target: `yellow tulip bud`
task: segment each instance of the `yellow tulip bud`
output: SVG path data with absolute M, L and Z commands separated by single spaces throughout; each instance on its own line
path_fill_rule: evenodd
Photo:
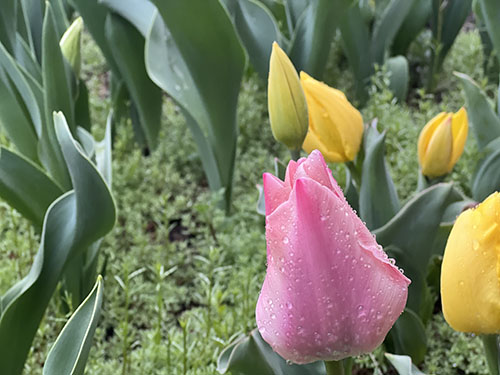
M 480 334 L 500 334 L 500 193 L 496 192 L 491 195 L 482 203 L 475 208 L 463 212 L 456 221 L 449 236 L 444 255 L 441 273 L 441 294 L 444 317 L 451 327 L 458 331 Z
M 271 126 L 273 135 L 276 140 L 284 144 L 291 150 L 300 150 L 308 129 L 308 124 L 307 105 L 297 72 L 289 58 L 276 42 L 274 41 L 270 61 L 270 66 L 268 86 L 268 108 Z
M 81 66 L 81 36 L 83 29 L 83 21 L 81 17 L 78 17 L 70 26 L 65 32 L 62 37 L 59 44 L 63 55 L 71 66 L 74 72 L 76 77 L 79 77 Z
M 309 111 L 309 130 L 303 145 L 304 150 L 309 153 L 317 148 L 324 155 L 325 159 L 331 162 L 341 162 L 352 161 L 356 156 L 360 147 L 363 135 L 363 120 L 360 113 L 348 100 L 342 92 L 314 79 L 304 72 L 301 72 L 301 80 L 304 90 Z
M 468 133 L 468 122 L 466 110 L 462 107 L 456 114 L 442 112 L 429 121 L 421 131 L 418 142 L 418 153 L 419 161 L 423 175 L 433 178 L 441 176 L 451 172 L 454 166 L 463 152 Z

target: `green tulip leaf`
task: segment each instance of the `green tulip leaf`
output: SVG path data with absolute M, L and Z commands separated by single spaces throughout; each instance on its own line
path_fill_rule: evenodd
M 119 70 L 114 59 L 111 48 L 106 37 L 105 28 L 105 24 L 106 18 L 109 12 L 108 8 L 97 0 L 69 0 L 71 4 L 83 19 L 85 25 L 104 56 L 114 75 L 119 75 Z
M 16 54 L 15 58 L 17 63 L 20 67 L 24 68 L 25 72 L 29 74 L 39 85 L 42 85 L 43 80 L 41 68 L 40 64 L 37 59 L 33 52 L 23 39 L 20 36 L 18 39 L 18 47 L 16 50 Z
M 459 1 L 448 1 L 443 11 L 441 29 L 440 33 L 435 32 L 435 36 L 440 35 L 441 39 L 439 40 L 440 46 L 437 64 L 441 66 L 445 58 L 452 46 L 465 21 L 471 12 L 472 8 L 472 0 L 461 0 Z M 433 18 L 435 24 L 439 24 L 437 13 L 440 11 L 436 10 L 441 6 L 441 1 L 433 1 L 438 6 L 433 8 L 434 13 Z
M 500 137 L 486 145 L 483 151 L 487 155 L 479 162 L 472 180 L 472 185 L 471 189 L 474 200 L 481 202 L 491 194 L 496 191 L 500 191 Z
M 408 49 L 412 42 L 424 28 L 430 17 L 432 10 L 432 0 L 413 0 L 413 4 L 394 39 L 392 46 L 392 55 L 406 55 Z
M 254 68 L 263 80 L 267 80 L 269 69 L 269 64 L 272 47 L 272 42 L 277 41 L 283 48 L 282 41 L 282 37 L 277 22 L 271 12 L 265 6 L 258 2 L 253 0 L 242 0 L 238 1 L 228 0 L 225 3 L 240 38 L 247 52 L 249 60 Z
M 291 35 L 296 27 L 298 23 L 300 18 L 303 14 L 308 6 L 310 5 L 312 1 L 317 1 L 315 0 L 289 0 L 285 2 L 285 9 L 288 28 Z
M 390 75 L 389 80 L 389 87 L 390 89 L 398 100 L 398 102 L 402 103 L 406 101 L 409 85 L 410 76 L 408 60 L 403 56 L 394 56 L 396 57 L 389 58 L 386 63 L 387 69 Z
M 405 309 L 392 328 L 389 334 L 391 343 L 394 349 L 397 354 L 408 354 L 415 364 L 422 362 L 427 350 L 427 339 L 424 325 L 416 313 L 409 309 Z
M 2 3 L 2 9 L 0 13 L 0 43 L 3 44 L 10 53 L 14 53 L 16 42 L 17 19 L 18 5 L 18 0 L 4 0 Z
M 467 111 L 472 127 L 473 133 L 476 139 L 479 149 L 481 150 L 492 141 L 500 136 L 500 118 L 499 118 L 490 104 L 485 94 L 473 80 L 468 76 L 462 73 L 455 73 L 462 83 L 466 97 Z
M 412 363 L 411 357 L 404 355 L 398 355 L 387 353 L 385 353 L 386 358 L 387 358 L 398 372 L 399 375 L 426 375 L 422 372 L 414 365 Z
M 22 100 L 28 111 L 31 123 L 38 137 L 41 134 L 42 122 L 41 107 L 43 107 L 43 103 L 38 101 L 22 71 L 22 69 L 2 45 L 0 43 L 0 65 L 5 71 Z M 29 155 L 29 153 L 22 153 L 25 155 Z M 15 126 L 18 126 L 17 122 Z
M 188 125 L 193 133 L 210 186 L 213 192 L 225 188 L 225 203 L 228 210 L 231 196 L 237 134 L 236 117 L 236 107 L 245 61 L 244 53 L 229 17 L 222 5 L 216 0 L 194 0 L 181 2 L 174 0 L 154 0 L 160 15 L 156 17 L 146 42 L 146 65 L 150 78 L 176 101 L 183 110 Z
M 410 285 L 407 306 L 414 311 L 420 312 L 424 293 L 425 277 L 430 259 L 433 254 L 433 244 L 437 235 L 443 215 L 450 204 L 463 200 L 462 195 L 457 192 L 451 184 L 441 183 L 428 188 L 417 194 L 384 226 L 373 231 L 377 238 L 377 242 L 385 248 L 393 247 L 402 250 L 394 255 L 397 264 L 405 270 L 405 274 L 413 281 Z
M 64 327 L 50 350 L 43 368 L 43 375 L 58 375 L 62 374 L 73 375 L 83 375 L 86 363 L 92 343 L 93 338 L 100 314 L 103 297 L 103 293 L 102 278 L 99 276 L 93 289 L 87 297 L 73 314 Z
M 361 103 L 365 103 L 368 99 L 367 85 L 369 84 L 371 76 L 374 72 L 372 49 L 370 41 L 370 31 L 362 16 L 360 8 L 350 0 L 338 0 L 336 21 L 341 31 L 342 41 L 343 48 L 350 66 L 354 74 L 356 90 L 356 96 Z
M 41 61 L 41 44 L 42 36 L 43 18 L 45 3 L 44 1 L 22 0 L 19 3 L 24 14 L 26 24 L 29 28 L 30 37 L 29 38 L 28 51 L 33 54 L 36 60 Z M 16 55 L 16 59 L 20 58 Z
M 7 137 L 17 149 L 21 153 L 34 162 L 38 163 L 37 146 L 38 142 L 35 130 L 27 114 L 23 108 L 23 103 L 18 102 L 17 90 L 8 83 L 9 79 L 5 76 L 2 77 L 2 72 L 0 67 L 0 123 Z
M 0 148 L 0 195 L 5 201 L 33 223 L 35 228 L 41 229 L 45 212 L 52 202 L 64 192 L 38 167 L 23 157 L 5 148 Z
M 290 364 L 276 353 L 272 349 L 262 338 L 257 329 L 254 329 L 250 334 L 237 340 L 224 349 L 218 358 L 217 371 L 221 374 L 225 374 L 229 372 L 233 375 L 253 375 L 257 374 L 262 375 L 325 375 L 325 368 L 322 361 L 306 365 L 300 365 Z
M 74 124 L 74 104 L 71 97 L 73 97 L 70 79 L 70 69 L 62 54 L 59 44 L 59 36 L 57 35 L 54 17 L 51 6 L 47 2 L 42 35 L 42 66 L 45 120 L 43 124 L 38 150 L 40 160 L 53 179 L 62 187 L 66 190 L 71 189 L 71 180 L 59 145 L 54 130 L 52 113 L 55 111 L 62 111 L 65 115 L 72 133 L 75 134 L 76 128 Z
M 65 269 L 66 264 L 110 231 L 114 224 L 116 215 L 114 202 L 106 183 L 95 167 L 83 153 L 73 138 L 63 115 L 59 113 L 54 115 L 55 134 L 72 179 L 73 190 L 64 194 L 54 201 L 48 209 L 44 220 L 39 249 L 29 273 L 20 281 L 11 287 L 0 299 L 1 312 L 0 319 L 0 367 L 4 375 L 17 375 L 21 373 L 33 339 L 49 302 Z
M 375 62 L 382 65 L 385 59 L 385 55 L 387 51 L 391 46 L 393 41 L 399 30 L 409 13 L 413 5 L 413 1 L 405 0 L 406 1 L 396 0 L 392 0 L 385 8 L 382 14 L 378 20 L 376 20 L 372 34 L 372 54 Z
M 361 185 L 359 193 L 359 210 L 360 216 L 370 230 L 382 227 L 387 222 L 399 211 L 400 205 L 396 190 L 385 160 L 385 132 L 379 133 L 376 127 L 376 122 L 365 128 L 363 146 L 365 156 L 362 167 Z
M 123 79 L 129 91 L 130 96 L 134 106 L 137 111 L 138 119 L 136 134 L 139 134 L 138 139 L 152 148 L 155 148 L 158 142 L 158 135 L 161 123 L 162 101 L 162 92 L 160 88 L 153 83 L 147 74 L 144 59 L 144 52 L 145 40 L 136 28 L 122 17 L 113 14 L 109 14 L 106 19 L 106 25 L 105 30 L 107 39 L 111 47 L 112 52 Z
M 335 2 L 331 0 L 313 0 L 307 7 L 299 18 L 295 27 L 288 53 L 298 71 L 304 71 L 317 79 L 321 79 L 324 73 L 336 25 L 334 21 L 334 12 L 336 11 Z
M 500 24 L 498 21 L 500 18 L 500 3 L 496 1 L 486 0 L 477 0 L 478 6 L 481 13 L 480 17 L 484 22 L 486 26 L 489 36 L 494 48 L 496 51 L 497 59 L 500 59 L 499 55 L 500 47 Z
M 153 22 L 156 11 L 155 7 L 149 0 L 100 0 L 100 3 L 105 5 L 130 22 L 141 34 L 145 39 L 147 36 L 150 28 Z

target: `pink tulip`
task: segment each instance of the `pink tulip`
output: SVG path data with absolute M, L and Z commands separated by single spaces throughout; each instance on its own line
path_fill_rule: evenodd
M 313 151 L 308 158 L 289 162 L 284 182 L 269 173 L 263 175 L 266 208 L 267 272 L 257 304 L 256 315 L 258 328 L 265 341 L 283 358 L 299 364 L 309 363 L 318 360 L 337 360 L 370 352 L 380 345 L 388 332 L 405 307 L 409 281 L 387 256 L 370 232 L 349 205 L 319 151 Z

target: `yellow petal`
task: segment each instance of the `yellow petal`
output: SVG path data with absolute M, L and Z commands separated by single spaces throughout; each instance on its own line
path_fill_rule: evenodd
M 441 293 L 443 312 L 446 320 L 454 330 L 479 334 L 495 334 L 500 333 L 500 263 L 499 259 L 500 251 L 500 194 L 496 192 L 489 197 L 475 209 L 468 210 L 459 216 L 449 236 L 444 255 L 441 273 Z
M 419 162 L 422 166 L 424 159 L 424 157 L 430 141 L 433 135 L 437 128 L 448 115 L 446 112 L 441 112 L 428 122 L 424 127 L 420 133 L 418 143 L 418 152 Z
M 463 152 L 468 134 L 468 119 L 466 110 L 462 107 L 458 112 L 453 115 L 452 122 L 453 146 L 452 156 L 448 168 L 448 172 L 451 171 Z
M 422 174 L 429 177 L 438 177 L 448 173 L 448 167 L 452 154 L 453 147 L 452 128 L 452 117 L 450 114 L 444 121 L 439 124 L 430 139 L 421 164 Z
M 309 109 L 310 124 L 309 132 L 314 134 L 317 139 L 319 139 L 325 150 L 324 155 L 335 155 L 336 160 L 340 155 L 340 160 L 335 161 L 342 162 L 353 160 L 358 152 L 360 147 L 363 133 L 363 120 L 359 111 L 351 105 L 345 96 L 342 92 L 314 79 L 305 73 L 301 71 L 301 79 Z M 328 158 L 332 161 L 332 157 Z
M 300 150 L 308 129 L 308 118 L 306 101 L 298 75 L 292 63 L 284 51 L 274 41 L 271 54 L 268 87 L 268 108 L 272 131 L 275 139 L 284 144 L 289 148 L 293 150 Z

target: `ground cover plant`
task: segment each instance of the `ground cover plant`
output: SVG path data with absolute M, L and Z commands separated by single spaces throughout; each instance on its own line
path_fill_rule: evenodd
M 274 139 L 268 116 L 267 81 L 262 79 L 262 70 L 248 65 L 244 71 L 237 108 L 237 142 L 229 216 L 222 201 L 229 202 L 223 190 L 214 189 L 201 160 L 199 143 L 186 126 L 185 110 L 167 89 L 163 96 L 161 124 L 154 148 L 145 148 L 127 115 L 113 120 L 112 167 L 112 181 L 107 179 L 116 209 L 116 225 L 102 241 L 97 268 L 102 277 L 93 289 L 75 301 L 64 284 L 59 284 L 40 324 L 24 366 L 25 374 L 75 373 L 73 369 L 90 374 L 173 374 L 210 375 L 225 372 L 233 374 L 260 374 L 259 366 L 243 370 L 223 361 L 229 345 L 253 332 L 256 343 L 261 339 L 256 330 L 256 305 L 266 274 L 266 220 L 257 208 L 263 172 L 275 173 L 275 157 L 286 163 L 291 159 L 289 149 Z M 326 69 L 321 80 L 342 91 L 361 113 L 365 124 L 377 119 L 376 132 L 365 130 L 365 137 L 371 136 L 385 148 L 381 159 L 392 179 L 399 206 L 397 211 L 411 202 L 416 193 L 441 181 L 425 177 L 419 172 L 418 137 L 425 124 L 440 112 L 458 112 L 465 104 L 471 120 L 471 97 L 463 77 L 452 74 L 457 71 L 473 79 L 488 98 L 486 102 L 492 109 L 497 95 L 497 83 L 492 80 L 486 65 L 478 22 L 470 15 L 436 74 L 432 92 L 424 87 L 429 71 L 421 69 L 436 41 L 431 28 L 425 28 L 405 52 L 410 76 L 407 100 L 396 99 L 389 65 L 374 65 L 366 87 L 368 98 L 364 107 L 356 97 L 357 83 L 345 51 L 342 33 L 336 30 L 330 43 Z M 385 352 L 410 355 L 423 374 L 492 374 L 479 334 L 457 332 L 444 320 L 439 292 L 439 274 L 429 272 L 422 283 L 429 294 L 430 305 L 416 314 L 421 321 L 424 350 L 407 345 L 418 341 L 413 335 L 410 341 L 404 339 L 404 331 L 414 335 L 414 330 L 396 325 L 385 344 L 372 352 L 354 357 L 351 374 L 411 374 L 397 365 L 402 358 L 386 358 Z M 6 201 L 1 201 L 0 274 L 0 295 L 4 295 L 11 286 L 23 279 L 30 269 L 43 233 Z M 117 106 L 112 95 L 112 79 L 102 50 L 89 31 L 83 31 L 80 77 L 88 89 L 92 139 L 109 139 L 109 111 Z M 462 203 L 462 194 L 481 201 L 489 187 L 479 186 L 473 176 L 479 173 L 490 177 L 495 167 L 483 167 L 488 150 L 479 152 L 471 130 L 462 155 L 444 181 L 452 181 Z M 57 368 L 59 348 L 68 347 L 78 338 L 90 350 L 87 363 L 81 355 L 63 370 Z M 356 167 L 328 162 L 334 177 L 348 196 L 348 185 L 355 186 Z M 392 216 L 378 226 L 373 207 L 365 200 L 358 214 L 373 213 L 362 218 L 370 229 L 382 227 Z M 93 337 L 79 338 L 72 327 L 83 320 L 95 331 Z M 400 267 L 406 267 L 385 242 L 389 236 L 382 231 L 376 237 Z M 3 133 L 0 137 L 2 146 L 13 150 L 13 142 Z M 440 270 L 441 257 L 429 259 L 430 269 Z M 361 151 L 367 161 L 370 150 L 366 137 Z M 405 274 L 417 285 L 412 269 L 405 269 Z M 99 161 L 89 155 L 88 160 L 99 168 Z M 292 366 L 283 359 L 282 367 L 291 371 Z M 84 316 L 92 308 L 101 313 Z M 410 302 L 413 297 L 415 289 L 410 289 Z M 316 372 L 324 374 L 324 366 Z

